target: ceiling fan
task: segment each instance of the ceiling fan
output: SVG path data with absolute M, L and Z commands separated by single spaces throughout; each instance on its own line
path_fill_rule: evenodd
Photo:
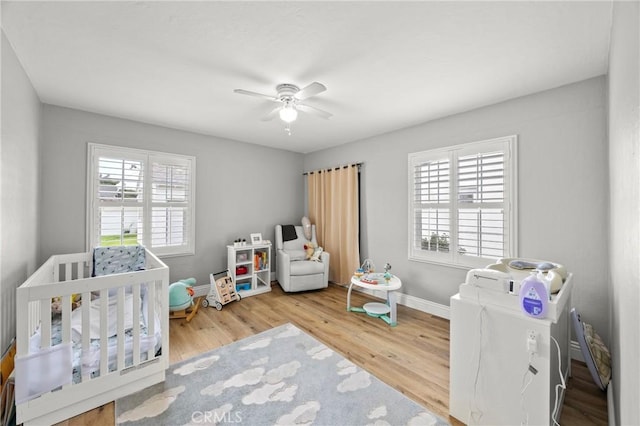
M 325 119 L 329 119 L 332 114 L 318 108 L 303 103 L 301 102 L 324 91 L 327 89 L 322 83 L 314 82 L 301 89 L 297 86 L 292 84 L 280 84 L 276 86 L 277 96 L 267 95 L 242 89 L 235 89 L 234 92 L 241 94 L 264 98 L 280 104 L 264 117 L 263 116 L 262 121 L 267 121 L 272 120 L 277 114 L 284 123 L 290 123 L 296 120 L 299 111 L 313 114 Z

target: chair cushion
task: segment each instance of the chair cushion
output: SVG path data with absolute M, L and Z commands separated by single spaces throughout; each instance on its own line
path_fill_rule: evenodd
M 294 276 L 317 274 L 322 274 L 324 271 L 324 264 L 320 262 L 303 260 L 293 261 L 290 264 L 290 275 Z
M 301 226 L 295 226 L 295 230 L 298 238 L 287 241 L 283 241 L 282 249 L 288 252 L 292 250 L 304 250 L 304 246 L 308 241 L 304 236 L 303 230 Z
M 287 252 L 299 250 L 304 250 L 304 246 L 307 242 L 307 241 L 301 238 L 298 238 L 298 239 L 285 242 L 284 241 L 283 248 Z
M 306 258 L 306 252 L 303 250 L 286 250 L 286 252 L 290 257 L 290 261 L 294 261 L 305 260 Z

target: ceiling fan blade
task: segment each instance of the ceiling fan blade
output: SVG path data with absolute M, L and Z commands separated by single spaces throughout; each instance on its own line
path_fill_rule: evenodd
M 281 108 L 282 107 L 276 107 L 274 109 L 261 119 L 261 121 L 269 121 L 276 117 L 278 114 Z
M 313 82 L 300 90 L 295 94 L 295 98 L 302 100 L 306 99 L 310 97 L 318 94 L 326 90 L 326 87 L 322 84 L 317 82 Z
M 234 92 L 235 93 L 246 95 L 263 98 L 270 100 L 270 101 L 279 102 L 280 100 L 276 97 L 255 92 L 249 91 L 242 89 L 235 89 Z
M 302 104 L 297 103 L 296 108 L 304 112 L 316 115 L 325 119 L 329 119 L 332 115 L 331 113 L 325 111 L 318 108 L 303 104 Z

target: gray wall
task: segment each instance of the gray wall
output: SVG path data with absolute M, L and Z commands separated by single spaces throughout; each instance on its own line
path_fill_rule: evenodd
M 1 140 L 0 183 L 1 204 L 0 215 L 0 353 L 4 352 L 15 335 L 16 309 L 16 289 L 37 268 L 39 192 L 39 164 L 40 128 L 42 109 L 40 101 L 4 33 L 2 31 L 2 76 L 1 80 L 2 108 L 1 118 L 2 124 Z
M 640 184 L 640 138 L 639 134 L 640 120 L 640 86 L 639 82 L 640 66 L 640 8 L 638 2 L 615 2 L 611 46 L 609 78 L 609 128 L 610 212 L 611 309 L 611 345 L 616 415 L 619 424 L 640 424 L 640 365 L 638 361 L 640 325 L 639 305 L 640 301 Z
M 44 105 L 43 138 L 41 240 L 40 262 L 54 254 L 80 252 L 86 250 L 86 189 L 87 143 L 91 142 L 196 156 L 196 255 L 164 258 L 169 266 L 172 280 L 194 276 L 200 286 L 209 282 L 209 273 L 226 269 L 226 246 L 239 237 L 249 238 L 249 233 L 260 232 L 264 238 L 274 241 L 273 233 L 275 224 L 298 222 L 303 214 L 302 154 L 196 134 L 132 121 L 49 105 Z
M 372 258 L 376 264 L 392 263 L 394 272 L 402 277 L 404 293 L 444 305 L 449 305 L 449 298 L 456 293 L 466 274 L 466 270 L 426 263 L 408 261 L 408 210 L 407 153 L 514 134 L 519 136 L 519 256 L 546 259 L 562 263 L 574 274 L 575 284 L 573 303 L 607 340 L 608 331 L 607 292 L 608 267 L 607 246 L 607 209 L 608 189 L 606 129 L 605 77 L 599 77 L 574 84 L 448 117 L 364 140 L 306 155 L 304 159 L 304 171 L 359 161 L 364 162 L 361 173 L 362 237 L 361 256 Z

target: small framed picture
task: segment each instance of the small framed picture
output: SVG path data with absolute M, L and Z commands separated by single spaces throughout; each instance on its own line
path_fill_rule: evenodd
M 262 238 L 261 233 L 252 233 L 251 235 L 250 233 L 250 238 L 251 244 L 261 244 L 262 242 Z

